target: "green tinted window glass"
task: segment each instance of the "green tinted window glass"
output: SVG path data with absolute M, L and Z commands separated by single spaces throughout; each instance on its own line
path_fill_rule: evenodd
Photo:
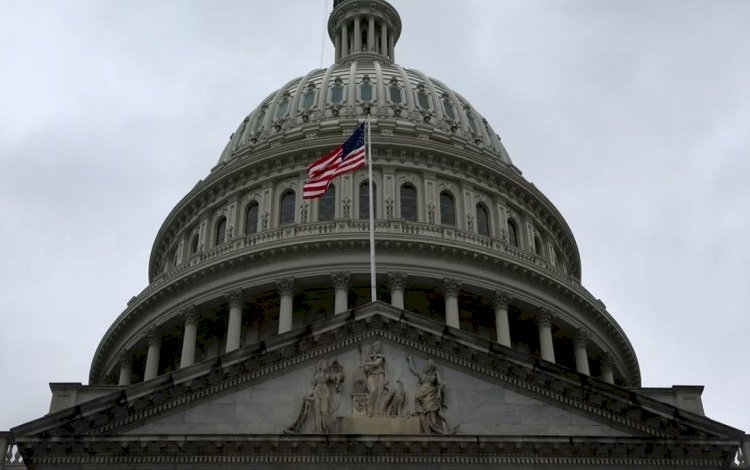
M 363 84 L 360 88 L 360 93 L 362 101 L 371 101 L 372 99 L 372 86 L 369 84 Z
M 396 103 L 401 103 L 401 89 L 398 87 L 393 86 L 395 87 L 390 87 L 390 98 L 391 102 Z
M 343 87 L 339 86 L 334 86 L 331 90 L 331 97 L 330 101 L 335 104 L 342 102 L 343 98 Z

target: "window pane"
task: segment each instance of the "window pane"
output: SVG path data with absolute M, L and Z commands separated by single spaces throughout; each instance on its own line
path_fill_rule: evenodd
M 331 90 L 331 102 L 335 104 L 337 104 L 341 102 L 343 98 L 343 87 L 339 86 L 334 86 Z
M 400 103 L 401 101 L 401 89 L 398 87 L 390 87 L 390 98 L 391 102 L 396 103 Z
M 226 226 L 226 218 L 222 216 L 216 224 L 215 241 L 215 245 L 223 244 L 225 240 Z
M 450 101 L 444 101 L 443 103 L 446 115 L 450 120 L 454 120 L 456 119 L 453 105 Z
M 424 93 L 419 93 L 418 96 L 418 102 L 419 106 L 423 109 L 430 109 L 430 105 L 428 96 Z
M 508 223 L 509 241 L 511 245 L 518 247 L 517 229 L 515 223 L 511 220 L 509 218 Z
M 325 194 L 320 198 L 319 203 L 319 213 L 318 220 L 320 221 L 333 220 L 335 215 L 335 188 L 332 184 L 327 190 Z
M 417 221 L 417 196 L 416 189 L 410 185 L 403 185 L 400 192 L 401 212 L 401 216 L 404 220 L 413 221 Z
M 489 219 L 487 209 L 482 205 L 477 205 L 476 209 L 477 215 L 477 230 L 479 234 L 485 235 L 489 235 Z
M 282 195 L 281 200 L 280 225 L 289 224 L 294 223 L 295 199 L 295 193 L 292 191 L 288 191 Z
M 313 105 L 315 96 L 315 92 L 313 91 L 309 91 L 304 95 L 303 104 L 303 108 L 306 109 L 310 109 Z
M 442 192 L 440 196 L 441 224 L 454 226 L 456 225 L 455 212 L 455 203 L 453 198 L 451 194 L 447 192 Z
M 359 219 L 369 219 L 369 186 L 367 182 L 360 184 L 359 199 Z M 377 186 L 373 184 L 373 201 L 377 201 Z M 377 218 L 377 203 L 374 206 L 374 218 Z
M 372 86 L 368 84 L 362 84 L 360 88 L 360 93 L 362 101 L 371 101 L 372 99 Z
M 197 233 L 193 235 L 190 248 L 190 254 L 193 254 L 197 253 L 198 249 L 199 241 L 199 236 Z
M 285 100 L 280 103 L 279 104 L 277 110 L 276 117 L 277 119 L 285 117 L 288 113 L 289 107 L 289 101 L 285 99 Z
M 246 215 L 245 235 L 253 234 L 257 232 L 258 220 L 258 203 L 252 203 L 247 207 Z

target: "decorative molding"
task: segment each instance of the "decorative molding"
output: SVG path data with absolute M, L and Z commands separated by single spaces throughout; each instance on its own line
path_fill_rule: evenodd
M 230 308 L 242 307 L 244 303 L 244 293 L 242 289 L 235 289 L 224 293 L 224 297 L 228 302 Z
M 196 305 L 191 305 L 181 310 L 180 314 L 184 321 L 185 325 L 191 324 L 194 325 L 198 325 L 199 313 L 198 309 Z
M 344 290 L 348 291 L 350 287 L 351 283 L 351 272 L 336 272 L 331 274 L 332 283 L 335 290 Z
M 543 308 L 539 308 L 536 317 L 535 315 L 535 320 L 537 324 L 540 328 L 545 327 L 551 327 L 552 323 L 552 314 L 547 310 Z
M 496 289 L 493 293 L 493 301 L 495 309 L 501 308 L 507 310 L 510 304 L 511 299 L 508 295 Z
M 161 345 L 161 332 L 157 326 L 153 326 L 147 331 L 146 336 L 147 342 L 149 346 L 156 345 Z
M 461 286 L 461 282 L 445 278 L 442 281 L 443 292 L 445 297 L 453 296 L 456 297 L 458 296 L 460 287 Z
M 295 284 L 295 278 L 291 277 L 280 279 L 276 281 L 276 285 L 280 295 L 283 296 L 290 296 L 294 294 Z
M 406 282 L 408 278 L 408 274 L 393 272 L 387 272 L 387 285 L 391 291 L 396 290 L 404 290 L 406 286 Z

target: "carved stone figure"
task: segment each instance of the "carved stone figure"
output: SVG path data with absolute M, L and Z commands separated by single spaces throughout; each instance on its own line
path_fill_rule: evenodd
M 367 393 L 366 409 L 368 416 L 383 416 L 383 401 L 386 392 L 385 385 L 385 358 L 382 352 L 381 342 L 377 341 L 372 344 L 368 355 L 362 362 L 360 367 L 364 373 Z
M 419 391 L 414 395 L 415 413 L 419 418 L 420 422 L 420 432 L 430 434 L 452 434 L 454 430 L 449 429 L 445 420 L 440 412 L 446 407 L 445 402 L 445 386 L 433 361 L 430 359 L 422 371 L 419 371 L 415 366 L 413 357 L 407 355 L 406 359 L 411 373 L 417 378 L 419 385 Z
M 311 393 L 304 398 L 300 412 L 294 424 L 283 432 L 288 433 L 299 433 L 301 429 L 311 412 L 313 419 L 313 433 L 329 434 L 330 430 L 330 420 L 334 411 L 338 408 L 340 400 L 342 386 L 344 379 L 342 366 L 335 359 L 332 364 L 325 360 L 321 360 L 318 364 L 311 383 Z
M 406 394 L 401 380 L 396 380 L 396 385 L 392 387 L 389 387 L 383 401 L 384 415 L 390 417 L 398 417 L 402 415 L 402 411 L 406 401 Z

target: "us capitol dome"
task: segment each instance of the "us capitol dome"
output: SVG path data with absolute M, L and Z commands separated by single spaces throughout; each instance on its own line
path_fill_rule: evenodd
M 302 462 L 346 469 L 362 461 L 393 469 L 428 463 L 434 454 L 467 468 L 503 463 L 508 468 L 576 463 L 611 469 L 632 465 L 713 467 L 741 463 L 742 432 L 705 418 L 700 400 L 701 386 L 643 389 L 636 351 L 605 305 L 582 286 L 580 256 L 571 228 L 549 199 L 521 175 L 493 127 L 464 96 L 438 79 L 396 63 L 396 51 L 403 24 L 395 8 L 384 0 L 335 0 L 327 31 L 335 47 L 335 64 L 291 79 L 263 100 L 241 121 L 210 171 L 167 215 L 151 248 L 148 287 L 131 299 L 103 337 L 90 364 L 89 384 L 52 384 L 51 414 L 11 430 L 12 454 L 34 468 L 144 467 L 163 461 L 170 468 L 226 468 L 265 461 L 270 469 Z M 367 168 L 337 177 L 321 199 L 302 199 L 308 165 L 342 143 L 369 115 L 371 132 L 377 301 L 370 302 L 369 186 Z

